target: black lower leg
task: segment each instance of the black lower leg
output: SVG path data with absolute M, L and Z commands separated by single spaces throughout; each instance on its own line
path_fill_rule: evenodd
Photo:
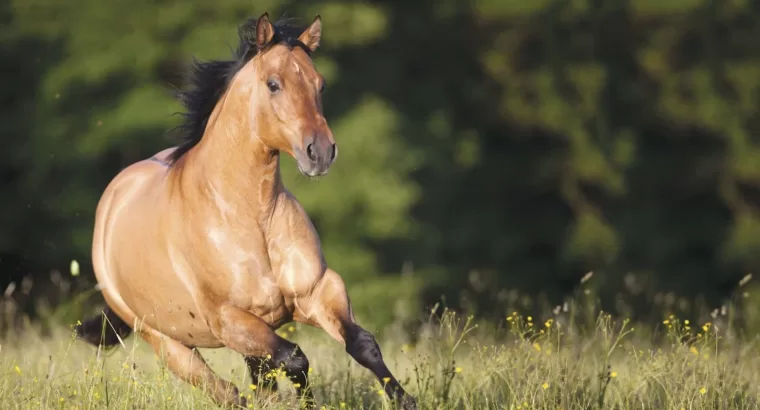
M 253 382 L 253 384 L 260 388 L 268 389 L 272 391 L 277 391 L 278 387 L 273 371 L 277 369 L 270 355 L 270 358 L 262 357 L 257 357 L 247 356 L 245 360 L 250 372 Z
M 281 344 L 276 351 L 272 361 L 277 368 L 282 368 L 288 378 L 294 385 L 298 396 L 307 399 L 313 399 L 313 395 L 310 390 L 308 381 L 309 363 L 308 359 L 299 346 L 290 342 L 283 340 Z
M 345 339 L 347 352 L 358 363 L 372 372 L 384 386 L 386 394 L 390 397 L 400 400 L 403 404 L 403 408 L 408 409 L 416 408 L 413 398 L 406 393 L 400 384 L 392 374 L 383 361 L 382 354 L 374 336 L 369 332 L 358 326 L 354 325 L 346 329 Z

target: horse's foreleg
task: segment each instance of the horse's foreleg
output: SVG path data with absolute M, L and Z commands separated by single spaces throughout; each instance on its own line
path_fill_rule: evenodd
M 258 371 L 273 364 L 273 368 L 282 368 L 287 376 L 294 384 L 298 396 L 309 401 L 313 401 L 313 396 L 308 387 L 308 375 L 309 363 L 307 358 L 299 346 L 277 335 L 272 328 L 262 320 L 250 312 L 229 306 L 223 306 L 219 311 L 218 320 L 216 326 L 222 342 L 229 348 L 243 355 L 251 368 L 252 363 L 256 365 L 264 364 L 261 369 L 250 369 Z M 253 371 L 252 376 L 255 380 L 260 375 Z
M 252 379 L 252 383 L 255 385 L 260 396 L 274 394 L 279 390 L 276 378 L 272 376 L 277 369 L 274 361 L 270 355 L 264 357 L 244 356 L 245 361 Z M 306 397 L 312 397 L 307 395 Z
M 208 391 L 217 403 L 232 406 L 237 405 L 246 408 L 246 400 L 240 396 L 235 385 L 218 377 L 206 363 L 197 351 L 191 349 L 177 341 L 166 336 L 152 329 L 148 329 L 144 326 L 140 331 L 140 335 L 151 345 L 158 356 L 165 362 L 167 367 L 180 379 Z
M 278 387 L 275 378 L 268 376 L 278 367 L 274 364 L 274 360 L 270 357 L 263 357 L 245 356 L 244 358 L 252 378 L 253 382 L 259 389 L 268 390 L 274 392 L 278 390 Z
M 347 353 L 358 363 L 372 372 L 384 386 L 386 394 L 390 397 L 397 399 L 404 410 L 411 410 L 417 408 L 415 399 L 405 391 L 384 363 L 380 349 L 374 336 L 356 323 L 342 278 L 335 271 L 328 269 L 310 296 L 299 299 L 298 305 L 300 309 L 296 311 L 295 320 L 322 328 L 332 337 L 345 345 Z

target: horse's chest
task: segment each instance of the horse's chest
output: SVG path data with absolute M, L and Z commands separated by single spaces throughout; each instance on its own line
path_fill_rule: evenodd
M 268 313 L 273 310 L 278 310 L 285 303 L 283 295 L 267 256 L 249 254 L 236 260 L 227 262 L 230 280 L 229 297 L 232 303 L 247 310 L 264 312 Z
M 244 286 L 245 282 L 260 276 L 269 276 L 272 270 L 270 260 L 263 237 L 260 233 L 253 232 L 243 236 L 221 229 L 209 229 L 208 236 L 213 248 L 212 257 L 218 260 L 224 267 L 225 272 L 237 286 Z

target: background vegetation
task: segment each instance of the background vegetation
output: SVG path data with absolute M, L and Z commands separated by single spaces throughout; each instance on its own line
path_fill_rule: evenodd
M 617 315 L 657 323 L 674 311 L 704 321 L 734 297 L 737 319 L 748 331 L 759 327 L 751 280 L 737 293 L 737 283 L 760 265 L 760 86 L 760 3 L 747 0 L 505 0 L 290 1 L 0 0 L 0 119 L 3 147 L 0 151 L 0 284 L 15 311 L 36 318 L 66 300 L 68 324 L 103 301 L 89 295 L 94 284 L 89 252 L 95 205 L 106 184 L 120 169 L 171 144 L 163 134 L 178 122 L 172 89 L 183 86 L 182 70 L 193 55 L 206 59 L 226 57 L 236 39 L 236 26 L 267 9 L 274 18 L 286 14 L 307 23 L 319 12 L 324 22 L 323 46 L 315 55 L 316 66 L 329 79 L 325 110 L 342 151 L 330 175 L 316 182 L 298 176 L 290 159 L 283 164 L 287 183 L 306 207 L 321 233 L 328 262 L 345 277 L 361 316 L 377 328 L 437 302 L 500 321 L 513 310 L 547 312 L 585 291 L 598 296 L 598 305 Z M 81 262 L 82 275 L 71 278 L 67 269 L 72 258 Z M 8 328 L 11 307 L 5 302 L 3 328 Z M 580 288 L 581 278 L 591 270 L 595 275 Z
M 416 341 L 403 332 L 387 332 L 381 343 L 386 361 L 409 391 L 416 396 L 421 409 L 451 410 L 516 409 L 541 409 L 732 410 L 757 409 L 760 403 L 757 343 L 726 337 L 726 331 L 710 323 L 698 324 L 670 316 L 656 328 L 636 328 L 627 321 L 615 321 L 607 314 L 599 315 L 586 326 L 566 326 L 552 320 L 543 321 L 513 313 L 497 327 L 439 310 L 419 325 Z M 126 340 L 124 346 L 95 355 L 91 347 L 76 341 L 60 327 L 41 344 L 34 327 L 4 346 L 0 361 L 0 396 L 6 409 L 219 409 L 199 390 L 179 380 L 155 361 L 151 348 L 138 336 Z M 312 364 L 310 379 L 320 409 L 394 409 L 372 375 L 351 360 L 337 343 L 331 342 L 323 332 L 295 324 L 282 332 L 303 347 Z M 293 388 L 281 373 L 278 378 L 281 393 L 276 396 L 252 387 L 242 357 L 226 349 L 199 349 L 212 368 L 224 378 L 235 383 L 254 409 L 273 410 L 298 408 Z

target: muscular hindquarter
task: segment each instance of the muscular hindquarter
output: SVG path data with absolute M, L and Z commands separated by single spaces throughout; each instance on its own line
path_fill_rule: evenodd
M 220 347 L 220 342 L 210 331 L 197 307 L 187 281 L 190 277 L 178 276 L 168 254 L 166 240 L 160 227 L 167 221 L 162 216 L 162 207 L 166 206 L 166 200 L 159 188 L 166 168 L 154 161 L 142 161 L 123 170 L 106 189 L 98 206 L 93 247 L 93 263 L 97 279 L 103 289 L 104 296 L 117 314 L 132 326 L 136 318 L 139 327 L 141 323 L 187 345 L 209 347 Z

